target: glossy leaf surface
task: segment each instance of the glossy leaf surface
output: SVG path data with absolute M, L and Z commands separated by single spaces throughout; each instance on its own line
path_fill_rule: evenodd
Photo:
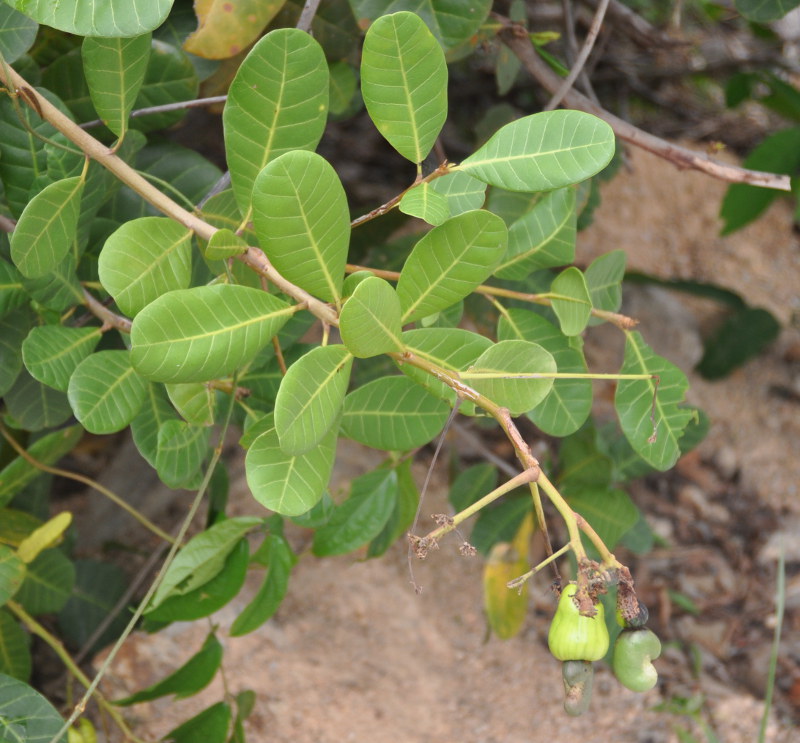
M 465 173 L 456 171 L 436 179 L 430 183 L 432 189 L 446 197 L 450 216 L 456 216 L 464 212 L 479 209 L 483 206 L 485 199 L 486 183 L 472 177 Z
M 459 170 L 495 186 L 512 191 L 544 191 L 559 188 L 583 181 L 603 169 L 612 158 L 615 148 L 615 137 L 609 125 L 592 115 L 572 110 L 557 110 L 530 115 L 505 125 L 497 132 L 477 151 L 458 166 Z
M 417 217 L 432 225 L 437 226 L 446 221 L 450 216 L 449 203 L 447 197 L 433 188 L 432 184 L 424 182 L 405 193 L 398 206 L 399 210 L 407 215 Z
M 90 355 L 101 338 L 102 332 L 98 327 L 77 328 L 54 325 L 46 325 L 33 328 L 22 343 L 22 353 L 25 366 L 33 377 L 39 381 L 58 390 L 67 391 L 70 378 L 79 364 Z
M 366 358 L 393 351 L 399 351 L 402 347 L 401 332 L 401 313 L 400 302 L 394 289 L 389 283 L 377 277 L 369 277 L 360 283 L 345 303 L 340 316 L 340 330 L 343 342 L 352 355 L 358 358 Z
M 363 44 L 361 67 L 361 90 L 368 113 L 380 132 L 399 153 L 414 163 L 421 163 L 431 150 L 447 116 L 447 69 L 442 49 L 418 15 L 405 11 L 379 17 L 369 28 Z

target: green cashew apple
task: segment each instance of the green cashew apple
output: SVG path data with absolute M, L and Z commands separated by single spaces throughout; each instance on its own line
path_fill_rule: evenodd
M 593 617 L 582 616 L 573 598 L 577 591 L 577 584 L 571 583 L 566 586 L 561 594 L 556 612 L 550 627 L 548 638 L 549 649 L 555 658 L 564 661 L 595 661 L 604 657 L 608 650 L 610 641 L 604 617 L 604 607 L 599 602 L 596 606 L 597 614 Z
M 564 710 L 568 715 L 576 717 L 581 715 L 588 709 L 592 694 L 594 668 L 592 662 L 579 660 L 571 660 L 562 662 L 562 675 L 565 693 Z
M 661 644 L 657 636 L 650 629 L 627 629 L 622 631 L 616 640 L 613 652 L 612 667 L 615 675 L 622 685 L 633 691 L 644 692 L 653 688 L 657 681 L 658 675 L 652 661 L 660 656 L 661 650 Z
M 623 617 L 622 610 L 617 605 L 616 614 L 616 619 L 619 626 L 625 628 L 632 628 L 636 629 L 644 627 L 649 618 L 649 612 L 645 604 L 637 599 L 636 615 L 628 618 Z

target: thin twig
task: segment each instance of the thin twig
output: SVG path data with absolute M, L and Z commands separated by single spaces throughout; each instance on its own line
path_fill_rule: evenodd
M 591 52 L 602 25 L 609 2 L 609 0 L 602 0 L 596 11 L 580 52 L 568 75 L 563 81 L 543 110 L 553 110 L 559 105 L 582 71 Z
M 115 328 L 121 332 L 128 334 L 131 332 L 132 322 L 131 320 L 110 310 L 92 295 L 85 287 L 83 290 L 85 304 L 94 315 L 103 321 L 104 327 L 110 328 L 111 327 Z
M 625 35 L 644 48 L 649 49 L 653 46 L 671 46 L 686 45 L 688 41 L 672 38 L 651 24 L 642 17 L 618 0 L 611 0 L 608 10 L 609 20 L 624 27 Z M 596 9 L 602 0 L 581 0 Z
M 169 112 L 193 108 L 199 108 L 221 103 L 224 103 L 227 99 L 227 95 L 221 95 L 211 97 L 194 99 L 176 102 L 137 109 L 131 112 L 130 118 L 135 118 L 147 115 Z M 101 119 L 97 119 L 79 124 L 82 129 L 89 129 L 104 125 L 106 123 Z
M 790 176 L 751 170 L 714 161 L 707 156 L 668 142 L 636 127 L 590 101 L 586 96 L 573 89 L 566 93 L 563 103 L 569 107 L 590 113 L 606 121 L 620 139 L 665 159 L 684 169 L 695 169 L 720 180 L 731 183 L 744 183 L 755 186 L 791 192 Z M 554 92 L 561 86 L 561 79 L 538 55 L 526 31 L 502 16 L 494 15 L 504 26 L 499 37 L 520 59 L 533 78 L 547 90 Z
M 295 27 L 299 30 L 305 31 L 310 33 L 313 20 L 321 0 L 306 0 L 305 4 Z
M 16 226 L 16 222 L 12 219 L 0 214 L 0 231 L 7 233 L 12 233 Z

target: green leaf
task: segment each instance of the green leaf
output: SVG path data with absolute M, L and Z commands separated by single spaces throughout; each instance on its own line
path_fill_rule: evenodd
M 478 30 L 486 18 L 491 6 L 491 0 L 473 0 L 467 3 L 450 0 L 416 0 L 412 4 L 405 0 L 350 0 L 357 18 L 374 20 L 385 14 L 400 10 L 412 9 L 425 23 L 446 50 L 455 47 L 471 38 Z
M 217 405 L 217 399 L 216 390 L 204 383 L 188 383 L 184 384 L 166 384 L 166 391 L 175 408 L 188 423 L 198 426 L 210 426 L 214 424 Z
M 370 117 L 380 132 L 402 156 L 415 163 L 420 163 L 426 158 L 438 136 L 447 116 L 447 67 L 442 49 L 421 18 L 414 13 L 402 11 L 389 15 L 383 15 L 369 27 L 363 44 L 361 66 L 361 86 L 363 99 Z
M 402 322 L 407 323 L 445 309 L 466 296 L 489 276 L 506 250 L 507 230 L 501 219 L 487 211 L 476 210 L 453 217 L 440 226 L 433 229 L 418 241 L 405 263 L 396 288 L 403 311 Z
M 288 587 L 289 576 L 296 559 L 288 544 L 284 538 L 273 533 L 265 537 L 268 571 L 258 591 L 249 604 L 240 612 L 230 628 L 229 634 L 233 637 L 245 635 L 257 629 L 273 616 L 282 602 Z
M 584 274 L 591 299 L 592 307 L 606 311 L 615 312 L 619 310 L 622 299 L 621 281 L 624 277 L 626 260 L 626 253 L 621 250 L 614 250 L 597 258 L 589 265 Z M 589 324 L 602 321 L 593 317 Z
M 167 420 L 180 421 L 170 403 L 163 386 L 149 383 L 147 387 L 141 410 L 131 422 L 131 430 L 134 442 L 142 457 L 153 467 L 157 467 L 158 437 L 159 429 Z
M 795 175 L 800 165 L 800 127 L 794 127 L 773 134 L 765 138 L 748 156 L 741 165 L 746 168 L 790 175 Z M 743 184 L 732 184 L 727 190 L 720 209 L 720 218 L 725 222 L 720 235 L 727 235 L 750 223 L 760 216 L 773 201 L 785 192 Z
M 45 698 L 26 683 L 0 673 L 0 736 L 3 740 L 15 743 L 53 743 L 67 743 L 67 734 L 58 735 L 64 723 L 63 719 Z
M 75 447 L 83 434 L 83 429 L 79 426 L 72 426 L 48 434 L 36 440 L 27 450 L 30 456 L 39 462 L 48 465 L 52 465 Z M 41 474 L 41 470 L 37 468 L 22 457 L 18 456 L 5 466 L 0 472 L 0 508 L 8 503 L 14 495 Z
M 160 479 L 170 488 L 185 488 L 194 489 L 199 486 L 200 468 L 208 452 L 208 444 L 210 428 L 190 425 L 180 420 L 167 420 L 158 428 L 155 465 Z
M 210 580 L 192 591 L 181 595 L 172 596 L 163 601 L 157 608 L 147 612 L 147 622 L 157 622 L 192 621 L 209 616 L 230 602 L 238 593 L 245 581 L 250 556 L 248 540 L 244 538 L 239 541 L 227 557 L 221 571 Z
M 532 208 L 510 225 L 508 236 L 508 250 L 494 273 L 499 279 L 524 280 L 534 271 L 550 267 L 566 265 L 574 261 L 576 233 L 575 192 L 571 187 L 546 193 Z
M 80 176 L 59 180 L 47 186 L 33 197 L 25 208 L 10 239 L 12 261 L 26 278 L 37 278 L 45 275 L 64 258 L 75 240 L 84 182 Z
M 469 541 L 481 554 L 488 556 L 493 546 L 499 542 L 508 542 L 512 541 L 526 515 L 531 511 L 532 505 L 530 494 L 528 493 L 520 497 L 511 497 L 498 504 L 483 509 L 479 514 L 471 531 Z
M 11 64 L 24 54 L 32 46 L 37 34 L 38 26 L 36 22 L 5 4 L 0 4 L 0 54 L 7 64 Z
M 678 406 L 683 401 L 689 384 L 681 369 L 654 353 L 644 342 L 640 333 L 628 331 L 626 335 L 625 357 L 620 373 L 657 375 L 660 381 L 654 403 L 655 379 L 635 380 L 618 380 L 615 398 L 615 405 L 623 431 L 628 440 L 637 453 L 655 468 L 663 471 L 673 466 L 680 455 L 678 440 L 692 417 L 692 411 Z M 651 414 L 655 415 L 655 422 L 651 421 Z
M 246 241 L 231 230 L 226 228 L 222 228 L 213 233 L 206 246 L 204 253 L 205 257 L 209 260 L 222 260 L 239 255 L 246 252 L 248 246 Z
M 747 19 L 758 23 L 764 23 L 780 19 L 784 16 L 791 10 L 800 4 L 800 0 L 735 0 L 736 9 Z
M 34 561 L 28 564 L 25 578 L 14 598 L 31 614 L 41 614 L 59 611 L 69 598 L 75 579 L 75 569 L 73 564 L 59 549 L 47 549 L 39 554 Z
M 0 542 L 12 547 L 17 547 L 27 537 L 43 524 L 43 521 L 35 516 L 25 511 L 12 508 L 2 508 L 0 511 Z
M 168 598 L 186 594 L 207 583 L 222 571 L 228 556 L 235 548 L 245 534 L 263 522 L 261 518 L 241 516 L 227 519 L 216 524 L 192 538 L 179 550 L 158 587 L 145 613 L 152 612 Z
M 511 415 L 519 415 L 536 407 L 549 393 L 553 384 L 553 377 L 536 378 L 535 374 L 551 374 L 556 372 L 556 363 L 552 355 L 538 344 L 522 340 L 505 340 L 493 345 L 479 357 L 468 371 L 461 374 L 461 378 L 471 387 L 499 405 L 508 408 Z
M 124 37 L 135 36 L 155 29 L 165 20 L 174 0 L 127 0 L 123 2 L 116 0 L 74 0 L 68 4 L 54 3 L 50 0 L 5 0 L 8 4 L 40 23 L 68 33 L 84 36 Z
M 526 414 L 546 434 L 562 437 L 569 435 L 581 427 L 591 412 L 592 402 L 592 382 L 587 379 L 555 379 L 552 388 L 543 401 Z M 553 325 L 541 316 L 528 310 L 512 308 L 499 320 L 497 337 L 501 341 L 514 339 L 530 341 L 540 345 L 553 356 L 559 373 L 587 373 L 588 369 L 582 352 L 572 347 L 568 339 Z
M 463 510 L 479 499 L 497 488 L 498 471 L 496 467 L 489 463 L 481 463 L 467 468 L 459 474 L 451 486 L 448 495 L 448 500 L 456 512 Z
M 22 352 L 25 366 L 33 377 L 42 383 L 65 392 L 69 385 L 70 378 L 79 364 L 91 354 L 102 336 L 102 330 L 97 327 L 76 328 L 57 325 L 47 325 L 33 328 L 22 343 Z
M 25 303 L 27 299 L 23 284 L 21 275 L 13 265 L 4 260 L 0 259 L 0 319 L 12 310 Z
M 270 32 L 255 45 L 241 65 L 231 85 L 223 115 L 226 154 L 234 193 L 242 213 L 249 212 L 253 185 L 257 175 L 268 162 L 291 150 L 314 150 L 322 137 L 326 123 L 329 92 L 328 68 L 322 48 L 310 35 L 297 29 L 278 29 Z
M 174 694 L 176 699 L 181 699 L 194 695 L 207 686 L 213 679 L 221 663 L 223 654 L 223 648 L 213 632 L 207 636 L 201 649 L 195 654 L 181 667 L 161 681 L 128 697 L 113 701 L 117 706 L 128 706 L 138 703 L 153 700 L 167 695 Z
M 396 504 L 398 487 L 397 474 L 394 469 L 379 469 L 362 476 L 353 481 L 350 497 L 334 509 L 334 513 L 326 524 L 315 531 L 312 549 L 313 554 L 319 557 L 343 554 L 350 552 L 372 540 L 381 532 L 392 513 Z
M 591 316 L 592 305 L 591 298 L 585 277 L 578 268 L 572 266 L 558 274 L 552 283 L 550 289 L 552 308 L 559 321 L 562 332 L 568 336 L 579 335 L 586 327 Z
M 248 450 L 245 461 L 247 482 L 254 497 L 261 505 L 282 515 L 293 516 L 305 513 L 319 501 L 328 483 L 334 462 L 337 431 L 333 428 L 318 446 L 301 455 L 287 454 L 281 450 L 277 432 L 273 425 L 256 438 Z M 272 417 L 268 415 L 267 424 Z
M 98 560 L 84 559 L 75 561 L 76 578 L 71 595 L 58 615 L 58 623 L 61 634 L 73 648 L 83 648 L 98 627 L 103 624 L 127 589 L 129 582 L 124 571 L 115 564 Z M 124 611 L 119 613 L 103 631 L 90 648 L 90 652 L 95 652 L 116 639 L 126 627 L 129 619 L 128 613 Z
M 151 43 L 151 48 L 144 79 L 133 106 L 139 109 L 196 99 L 199 87 L 199 81 L 189 57 L 180 49 L 172 45 L 154 39 Z M 149 114 L 131 119 L 129 126 L 144 132 L 171 127 L 185 117 L 186 109 L 179 109 Z
M 777 338 L 781 330 L 780 324 L 770 312 L 762 308 L 747 307 L 730 314 L 723 323 L 710 338 L 706 339 L 703 356 L 695 369 L 706 379 L 719 379 L 729 374 L 735 369 L 761 353 L 771 343 Z
M 143 376 L 153 381 L 174 382 L 201 382 L 231 374 L 235 369 L 253 359 L 257 352 L 266 345 L 293 313 L 295 309 L 263 291 L 241 286 L 216 285 L 169 292 L 146 306 L 134 319 L 131 334 L 133 367 Z
M 488 337 L 459 328 L 443 328 L 433 327 L 405 331 L 402 335 L 403 344 L 413 355 L 449 371 L 459 372 L 466 369 L 485 351 L 493 344 Z M 455 405 L 456 395 L 454 390 L 428 373 L 409 364 L 399 364 L 400 370 L 438 398 L 448 401 L 451 406 Z M 468 414 L 474 411 L 474 404 L 468 401 L 463 401 L 459 411 Z
M 145 77 L 151 48 L 151 34 L 147 33 L 130 38 L 112 38 L 88 37 L 84 39 L 81 49 L 84 72 L 94 107 L 106 126 L 121 139 L 127 130 L 129 116 Z
M 0 544 L 0 606 L 6 604 L 9 599 L 13 597 L 25 578 L 26 567 L 24 562 L 20 559 L 16 552 L 4 544 Z
M 13 386 L 23 367 L 22 344 L 32 324 L 32 314 L 27 308 L 19 308 L 0 318 L 0 395 L 5 395 Z
M 26 290 L 32 299 L 47 308 L 59 312 L 63 312 L 77 305 L 84 303 L 83 289 L 76 275 L 76 260 L 73 253 L 69 253 L 61 263 L 51 268 L 50 272 L 39 278 L 33 279 L 25 279 L 23 283 Z
M 367 358 L 384 353 L 401 350 L 403 346 L 401 338 L 401 310 L 398 296 L 390 284 L 384 280 L 373 276 L 363 280 L 345 303 L 340 316 L 340 332 L 345 346 L 356 358 Z
M 342 185 L 332 166 L 316 153 L 298 150 L 283 154 L 269 162 L 255 179 L 252 195 L 255 227 L 260 246 L 278 271 L 286 278 L 312 294 L 330 302 L 339 302 L 350 237 L 350 222 L 346 196 Z
M 407 215 L 419 218 L 432 225 L 437 226 L 445 222 L 450 216 L 449 204 L 446 196 L 436 191 L 430 183 L 424 182 L 407 191 L 402 198 L 398 206 L 399 210 Z
M 380 533 L 370 542 L 367 552 L 367 557 L 372 558 L 380 556 L 386 552 L 394 543 L 404 535 L 411 526 L 416 515 L 420 499 L 420 494 L 411 472 L 411 460 L 404 460 L 396 469 L 398 481 L 397 495 L 394 507 L 386 523 Z
M 436 192 L 440 193 L 446 197 L 450 216 L 456 216 L 467 211 L 479 209 L 483 206 L 485 200 L 486 184 L 472 177 L 465 173 L 456 171 L 431 181 L 431 188 Z
M 566 497 L 587 489 L 606 489 L 612 483 L 612 459 L 598 447 L 598 434 L 593 425 L 587 424 L 581 430 L 563 439 L 559 452 L 559 470 L 557 483 L 559 488 Z
M 342 422 L 342 434 L 372 448 L 387 450 L 409 450 L 430 442 L 441 430 L 449 416 L 449 406 L 444 402 L 432 396 L 410 379 L 401 376 L 379 378 L 358 388 L 346 397 Z
M 17 378 L 14 384 L 5 396 L 6 409 L 17 425 L 30 431 L 37 431 L 57 426 L 63 423 L 73 414 L 66 394 L 40 383 L 23 370 Z
M 160 217 L 143 217 L 123 224 L 108 237 L 100 254 L 98 266 L 99 276 L 104 288 L 113 296 L 119 308 L 127 315 L 133 317 L 146 306 L 168 291 L 188 288 L 191 278 L 191 231 L 171 219 Z
M 230 706 L 224 702 L 218 702 L 175 728 L 164 736 L 164 740 L 174 743 L 194 743 L 201 740 L 205 743 L 225 743 L 230 725 L 231 713 Z
M 596 174 L 610 162 L 615 150 L 615 136 L 609 125 L 592 115 L 573 110 L 557 110 L 530 115 L 507 124 L 494 134 L 481 148 L 462 162 L 458 169 L 492 185 L 512 191 L 546 191 L 578 183 Z
M 131 365 L 130 352 L 126 350 L 109 350 L 91 354 L 78 365 L 69 382 L 68 393 L 69 401 L 79 421 L 89 432 L 97 434 L 112 433 L 126 428 L 140 410 L 146 394 L 147 382 L 137 374 Z
M 625 533 L 635 525 L 639 517 L 639 512 L 627 493 L 618 489 L 587 488 L 569 496 L 567 500 L 571 508 L 585 518 L 592 526 L 609 549 L 613 549 Z
M 29 637 L 16 620 L 6 609 L 0 609 L 0 673 L 24 681 L 29 679 L 32 668 L 32 662 L 29 645 Z M 3 736 L 3 718 L 0 716 L 0 739 L 9 740 Z M 0 676 L 0 686 L 3 684 Z
M 337 116 L 345 113 L 349 108 L 357 91 L 357 81 L 355 72 L 352 66 L 343 60 L 329 64 L 330 86 L 330 113 Z
M 310 351 L 289 367 L 280 385 L 275 404 L 275 426 L 278 433 L 281 448 L 286 454 L 301 455 L 317 445 L 331 429 L 339 415 L 350 378 L 352 357 L 345 347 L 339 344 L 318 347 Z

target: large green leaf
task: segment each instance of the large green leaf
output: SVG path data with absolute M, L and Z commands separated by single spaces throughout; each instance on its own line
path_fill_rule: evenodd
M 350 221 L 346 195 L 336 172 L 324 158 L 312 152 L 297 150 L 282 155 L 268 163 L 256 178 L 252 193 L 255 226 L 260 246 L 280 273 L 310 293 L 327 301 L 339 302 L 350 237 Z
M 368 29 L 363 46 L 361 64 L 361 91 L 368 113 L 380 132 L 400 154 L 415 163 L 420 163 L 426 158 L 441 130 L 447 115 L 447 67 L 442 49 L 419 16 L 410 12 L 403 11 L 381 16 Z
M 272 416 L 268 416 L 264 431 L 252 444 L 248 450 L 245 461 L 247 482 L 255 499 L 265 507 L 285 516 L 295 516 L 305 513 L 319 501 L 328 483 L 335 456 L 335 446 L 338 432 L 333 428 L 319 445 L 302 455 L 290 455 L 282 451 L 277 432 L 271 422 Z
M 37 278 L 45 275 L 64 258 L 75 240 L 84 182 L 81 177 L 75 176 L 50 184 L 32 198 L 22 213 L 10 239 L 12 260 L 23 275 L 29 278 Z
M 800 4 L 800 0 L 735 0 L 735 7 L 746 19 L 760 23 L 764 23 L 777 20 L 783 17 L 791 10 Z
M 38 461 L 47 465 L 52 465 L 75 447 L 83 433 L 83 429 L 77 425 L 50 433 L 36 440 L 27 450 L 30 456 Z M 9 502 L 12 496 L 41 474 L 41 470 L 19 455 L 5 466 L 0 472 L 0 508 Z
M 475 210 L 452 218 L 432 230 L 419 240 L 406 261 L 397 285 L 397 291 L 403 311 L 402 322 L 407 323 L 445 309 L 466 296 L 489 276 L 506 250 L 507 230 L 501 219 L 487 211 Z
M 340 317 L 340 331 L 344 344 L 351 353 L 358 358 L 366 358 L 402 349 L 401 330 L 401 312 L 400 303 L 396 293 L 388 282 L 374 276 L 365 279 L 358 285 L 343 307 Z
M 265 538 L 268 572 L 259 589 L 251 601 L 238 615 L 230 629 L 230 636 L 241 636 L 253 631 L 262 625 L 274 614 L 285 596 L 288 585 L 289 575 L 296 559 L 285 539 L 277 534 L 270 534 Z
M 472 0 L 465 2 L 458 0 L 350 0 L 354 13 L 358 19 L 374 20 L 385 14 L 403 10 L 410 10 L 420 17 L 444 47 L 450 49 L 470 39 L 478 30 L 488 15 L 491 5 L 491 0 Z
M 32 46 L 37 34 L 38 26 L 36 22 L 5 4 L 0 3 L 0 54 L 7 64 L 12 64 Z
M 233 190 L 242 213 L 249 212 L 253 184 L 258 174 L 269 161 L 291 150 L 314 150 L 321 138 L 326 124 L 329 93 L 329 77 L 327 64 L 321 46 L 308 34 L 296 29 L 277 29 L 264 36 L 252 49 L 240 67 L 231 85 L 223 115 L 227 161 L 230 169 Z
M 147 305 L 168 291 L 188 288 L 191 278 L 191 231 L 171 219 L 160 217 L 143 217 L 123 224 L 108 237 L 100 254 L 98 266 L 99 276 L 104 288 L 113 296 L 120 309 L 129 316 L 134 316 Z
M 369 542 L 380 534 L 391 515 L 397 501 L 398 487 L 397 472 L 393 469 L 379 469 L 353 480 L 350 496 L 344 502 L 336 507 L 327 523 L 315 531 L 312 550 L 315 555 L 321 557 L 348 553 Z
M 620 373 L 657 375 L 659 380 L 656 388 L 656 379 L 634 380 L 618 380 L 615 398 L 615 405 L 622 429 L 630 444 L 642 458 L 659 470 L 665 470 L 673 466 L 680 455 L 679 439 L 693 415 L 693 410 L 678 406 L 683 402 L 688 385 L 686 377 L 678 367 L 654 353 L 644 342 L 640 333 L 629 331 L 626 335 L 625 357 Z
M 200 468 L 208 452 L 208 444 L 210 429 L 204 426 L 192 426 L 180 420 L 166 420 L 160 425 L 157 435 L 155 465 L 160 479 L 170 488 L 182 488 L 195 489 L 202 478 Z
M 542 401 L 551 390 L 553 383 L 553 377 L 537 378 L 535 374 L 551 374 L 557 371 L 554 357 L 538 344 L 522 340 L 505 340 L 493 345 L 484 352 L 474 363 L 468 371 L 462 372 L 461 377 L 468 385 L 494 402 L 508 409 L 512 415 L 518 415 L 531 410 Z
M 22 352 L 25 365 L 32 376 L 39 381 L 61 391 L 66 391 L 69 385 L 70 378 L 79 364 L 90 355 L 102 336 L 102 330 L 97 327 L 76 328 L 56 325 L 34 327 L 22 343 Z
M 72 413 L 66 394 L 40 383 L 23 370 L 5 396 L 6 409 L 17 425 L 30 431 L 37 431 L 57 426 L 66 421 Z
M 561 272 L 553 281 L 550 290 L 552 297 L 552 308 L 559 321 L 562 332 L 568 336 L 574 336 L 580 334 L 586 327 L 591 316 L 592 305 L 591 298 L 585 277 L 577 267 L 572 266 Z
M 43 306 L 57 312 L 62 312 L 78 304 L 83 304 L 85 301 L 82 287 L 76 273 L 76 257 L 71 251 L 60 263 L 50 269 L 49 273 L 39 278 L 33 279 L 25 279 L 23 283 L 30 297 Z
M 193 537 L 179 550 L 164 576 L 148 606 L 147 612 L 152 611 L 168 598 L 174 596 L 184 595 L 205 584 L 217 575 L 224 567 L 227 557 L 236 547 L 244 535 L 262 522 L 261 518 L 241 516 L 227 519 L 216 524 Z
M 11 597 L 15 594 L 24 579 L 26 569 L 25 564 L 14 550 L 4 544 L 0 543 L 0 606 L 4 606 Z
M 405 459 L 396 467 L 397 479 L 397 494 L 392 512 L 380 533 L 370 541 L 366 556 L 370 558 L 381 556 L 399 539 L 408 531 L 415 519 L 420 501 L 420 494 L 411 471 L 411 459 Z
M 65 32 L 81 36 L 126 37 L 139 35 L 157 28 L 166 18 L 174 0 L 72 0 L 68 3 L 54 2 L 50 0 L 5 0 L 8 4 L 40 23 Z
M 402 198 L 398 206 L 399 210 L 404 213 L 418 218 L 434 226 L 444 223 L 450 216 L 449 204 L 446 196 L 435 190 L 430 183 L 424 182 L 407 191 Z
M 175 743 L 194 743 L 201 740 L 205 743 L 224 743 L 228 739 L 228 733 L 231 722 L 231 706 L 226 702 L 217 702 L 188 720 L 174 728 L 165 735 L 163 739 Z
M 30 638 L 17 621 L 7 610 L 0 609 L 0 673 L 26 682 L 31 675 L 32 662 L 29 645 Z M 3 736 L 3 720 L 0 716 L 0 740 L 10 740 Z
M 574 188 L 563 188 L 547 193 L 536 203 L 534 207 L 510 225 L 507 251 L 495 273 L 499 279 L 524 280 L 532 271 L 569 264 L 574 260 L 576 233 L 575 193 Z
M 471 466 L 461 471 L 451 485 L 448 495 L 448 499 L 456 512 L 462 511 L 480 498 L 497 488 L 498 471 L 495 466 L 487 462 Z
M 434 397 L 408 377 L 397 376 L 377 379 L 358 388 L 346 397 L 342 422 L 342 431 L 344 435 L 370 447 L 386 450 L 408 450 L 427 444 L 440 432 L 448 417 L 449 407 L 445 402 Z
M 161 681 L 130 696 L 114 701 L 117 705 L 126 706 L 155 699 L 172 694 L 178 699 L 192 696 L 207 686 L 216 674 L 222 660 L 223 652 L 223 647 L 212 631 L 207 637 L 201 649 L 188 660 L 185 664 Z
M 625 491 L 614 488 L 605 488 L 592 487 L 578 491 L 567 498 L 570 507 L 588 521 L 609 549 L 613 549 L 624 534 L 635 525 L 639 517 L 639 512 L 629 496 Z
M 288 454 L 300 455 L 317 445 L 327 434 L 338 417 L 349 381 L 353 357 L 343 345 L 319 346 L 310 351 L 289 367 L 280 385 L 275 404 L 275 423 L 282 450 Z
M 160 427 L 168 420 L 179 421 L 179 417 L 171 405 L 162 384 L 148 383 L 143 403 L 139 413 L 131 422 L 131 431 L 136 447 L 144 459 L 153 467 L 157 468 L 158 442 L 158 435 Z
M 4 260 L 0 259 L 0 319 L 12 310 L 25 303 L 26 295 L 21 275 L 13 265 Z
M 165 385 L 168 396 L 176 409 L 188 423 L 200 426 L 212 426 L 215 420 L 217 404 L 217 391 L 205 383 L 186 383 L 184 384 L 171 384 Z
M 462 172 L 456 171 L 436 179 L 430 183 L 432 189 L 446 197 L 450 216 L 456 216 L 464 212 L 479 209 L 483 206 L 485 200 L 486 184 Z
M 592 407 L 592 382 L 587 379 L 556 379 L 547 397 L 526 415 L 540 428 L 550 435 L 562 437 L 577 431 L 587 419 Z M 582 352 L 571 346 L 569 340 L 553 325 L 540 315 L 525 309 L 512 308 L 498 321 L 498 340 L 520 339 L 530 341 L 540 345 L 553 356 L 559 373 L 587 373 L 587 366 Z
M 481 148 L 462 162 L 457 169 L 495 186 L 513 191 L 541 191 L 559 188 L 583 181 L 603 169 L 612 158 L 615 148 L 614 133 L 608 124 L 592 115 L 572 110 L 557 110 L 530 115 L 505 125 L 488 140 Z
M 65 722 L 48 700 L 26 683 L 0 673 L 0 739 L 14 743 L 63 743 L 67 743 L 67 734 L 57 736 Z
M 294 309 L 266 292 L 246 287 L 230 285 L 215 285 L 169 292 L 149 304 L 134 319 L 131 334 L 133 367 L 141 374 L 152 381 L 175 382 L 201 382 L 232 373 L 236 368 L 251 360 L 262 347 L 266 345 L 293 313 Z
M 14 597 L 30 614 L 41 614 L 59 611 L 69 598 L 75 578 L 75 569 L 73 564 L 59 549 L 47 549 L 40 553 L 27 567 L 25 579 Z
M 492 345 L 492 341 L 485 336 L 458 328 L 435 328 L 410 329 L 402 334 L 402 341 L 408 352 L 443 369 L 458 372 L 466 369 L 485 351 Z M 399 367 L 401 371 L 436 396 L 449 402 L 452 407 L 456 401 L 456 394 L 453 389 L 430 374 L 409 364 L 401 363 Z M 469 413 L 474 411 L 474 405 L 468 401 L 463 401 L 459 412 Z
M 31 326 L 33 319 L 32 313 L 26 308 L 19 308 L 0 318 L 0 395 L 4 395 L 14 384 L 23 366 L 22 344 Z
M 77 418 L 89 432 L 97 434 L 112 433 L 123 429 L 129 424 L 139 411 L 146 395 L 147 383 L 131 366 L 130 352 L 126 350 L 108 350 L 91 354 L 78 365 L 69 381 L 68 398 Z
M 151 48 L 151 34 L 147 33 L 130 38 L 85 37 L 81 50 L 84 72 L 94 107 L 106 126 L 119 137 L 124 137 L 128 124 L 128 118 L 145 77 Z

